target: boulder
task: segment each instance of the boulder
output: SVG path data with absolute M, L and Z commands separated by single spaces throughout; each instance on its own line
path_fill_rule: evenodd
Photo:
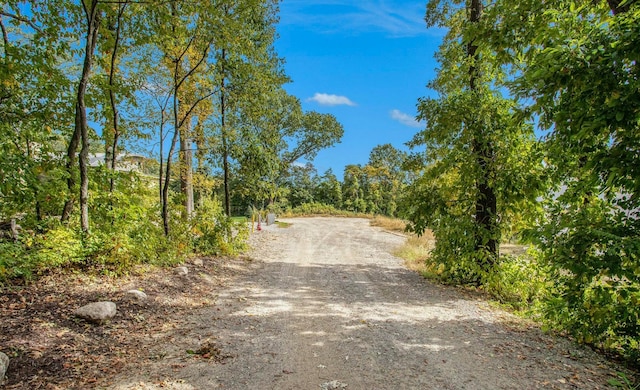
M 74 313 L 76 316 L 91 322 L 99 324 L 109 320 L 115 316 L 117 311 L 115 303 L 107 301 L 103 302 L 94 302 L 81 307 L 77 309 Z
M 142 291 L 133 289 L 126 292 L 126 296 L 132 300 L 143 301 L 147 299 L 149 297 Z
M 199 267 L 203 267 L 204 265 L 204 261 L 202 259 L 198 258 L 197 258 L 192 261 L 193 265 Z
M 4 378 L 8 368 L 9 362 L 9 357 L 4 353 L 0 352 L 0 385 L 4 384 Z

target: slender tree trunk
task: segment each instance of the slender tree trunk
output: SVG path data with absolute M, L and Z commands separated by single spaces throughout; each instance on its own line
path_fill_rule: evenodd
M 191 128 L 189 120 L 187 120 L 184 126 L 181 127 L 180 136 L 180 156 L 181 190 L 184 197 L 184 202 L 186 217 L 191 218 L 193 214 L 194 210 L 193 183 L 193 157 L 191 149 L 192 142 L 189 136 Z
M 78 91 L 78 98 L 76 108 L 76 125 L 80 125 L 80 137 L 82 145 L 79 157 L 80 175 L 81 184 L 80 189 L 81 225 L 83 232 L 89 233 L 88 190 L 89 184 L 88 167 L 89 139 L 85 100 L 86 90 L 93 62 L 93 58 L 98 36 L 99 26 L 98 0 L 91 0 L 89 8 L 83 3 L 87 17 L 87 42 L 85 52 L 85 59 L 80 83 Z
M 93 56 L 97 41 L 99 26 L 98 0 L 91 0 L 88 5 L 84 0 L 82 3 L 87 23 L 87 31 L 84 63 L 80 81 L 78 87 L 76 103 L 75 128 L 67 150 L 67 164 L 68 176 L 67 183 L 70 193 L 69 198 L 65 203 L 61 219 L 63 221 L 68 220 L 73 208 L 75 199 L 72 194 L 75 190 L 75 173 L 73 168 L 75 164 L 77 149 L 80 143 L 82 147 L 79 156 L 80 184 L 81 227 L 84 233 L 89 233 L 88 194 L 88 156 L 89 148 L 88 129 L 85 100 L 86 90 L 93 62 Z
M 159 167 L 158 180 L 158 184 L 160 204 L 164 207 L 164 183 L 163 179 L 164 167 L 164 157 L 163 153 L 165 148 L 163 147 L 165 138 L 164 135 L 164 119 L 165 111 L 161 108 L 161 121 L 159 129 L 159 136 L 160 140 L 159 151 L 159 160 L 160 164 Z M 161 214 L 164 216 L 164 213 Z
M 38 221 L 42 221 L 42 217 L 41 204 L 39 199 L 40 195 L 39 186 L 34 186 L 33 188 L 34 192 L 36 219 Z M 31 143 L 29 139 L 26 139 L 26 146 L 27 156 L 29 160 L 32 160 L 33 156 L 32 148 L 31 147 Z M 40 180 L 40 177 L 38 177 L 38 180 Z
M 497 228 L 496 212 L 497 208 L 497 198 L 492 184 L 493 172 L 494 149 L 491 140 L 483 134 L 484 130 L 481 125 L 474 124 L 472 146 L 476 161 L 480 169 L 480 177 L 476 179 L 477 195 L 475 209 L 475 218 L 477 229 L 475 240 L 475 251 L 484 250 L 489 253 L 489 258 L 483 263 L 486 268 L 491 267 L 498 255 Z M 478 65 L 481 60 L 476 43 L 472 41 L 467 44 L 467 54 L 473 63 L 469 69 L 469 87 L 472 92 L 478 91 L 479 70 Z M 482 0 L 470 0 L 469 19 L 470 23 L 479 23 L 483 12 Z
M 174 132 L 170 148 L 168 152 L 165 174 L 165 179 L 162 188 L 162 215 L 165 234 L 167 237 L 170 232 L 168 208 L 168 197 L 173 154 L 177 145 L 178 140 L 180 136 L 179 115 L 179 100 L 178 96 L 179 88 L 178 73 L 180 65 L 178 61 L 176 61 L 174 72 L 173 97 L 173 112 Z
M 110 179 L 109 188 L 110 193 L 114 192 L 115 182 L 115 178 L 113 174 L 115 172 L 116 168 L 118 149 L 118 143 L 120 135 L 119 120 L 119 112 L 117 108 L 115 93 L 115 82 L 116 66 L 121 36 L 121 26 L 123 14 L 128 3 L 126 2 L 119 5 L 115 28 L 114 29 L 115 35 L 113 51 L 110 60 L 109 79 L 109 99 L 112 112 L 112 116 L 113 134 L 111 148 L 107 154 L 110 159 L 107 163 L 109 168 L 112 172 Z
M 61 221 L 64 222 L 68 221 L 73 210 L 76 198 L 75 192 L 76 190 L 76 173 L 75 169 L 77 160 L 77 151 L 80 140 L 80 134 L 79 127 L 77 124 L 77 114 L 76 117 L 76 125 L 67 149 L 67 160 L 65 166 L 67 173 L 67 186 L 69 193 L 68 198 L 65 202 L 61 216 Z
M 227 216 L 231 216 L 230 186 L 229 161 L 229 148 L 226 129 L 225 116 L 226 112 L 225 101 L 225 73 L 224 62 L 226 58 L 226 50 L 222 48 L 222 66 L 221 71 L 222 75 L 220 100 L 221 120 L 221 134 L 223 146 L 223 164 L 225 205 L 225 212 Z

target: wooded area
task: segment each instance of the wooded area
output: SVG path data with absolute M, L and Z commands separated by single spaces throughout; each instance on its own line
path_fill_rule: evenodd
M 405 218 L 410 231 L 420 234 L 431 229 L 437 241 L 426 262 L 430 275 L 446 283 L 477 286 L 580 341 L 620 354 L 636 364 L 640 361 L 640 218 L 640 73 L 640 4 L 634 0 L 585 1 L 432 0 L 427 3 L 426 23 L 448 31 L 437 55 L 440 68 L 428 87 L 438 94 L 418 101 L 418 118 L 427 124 L 410 142 L 411 154 L 388 144 L 374 148 L 366 165 L 346 165 L 342 181 L 331 170 L 319 174 L 311 162 L 319 151 L 339 142 L 345 130 L 333 115 L 302 111 L 300 101 L 283 89 L 288 80 L 275 47 L 278 0 L 121 0 L 7 0 L 0 11 L 2 42 L 0 65 L 0 218 L 6 235 L 0 239 L 0 284 L 26 280 L 59 266 L 119 273 L 138 263 L 170 264 L 194 254 L 238 253 L 246 243 L 247 227 L 233 220 L 254 210 L 302 213 L 343 211 Z M 517 257 L 500 254 L 500 243 L 508 241 L 530 245 L 526 255 Z
M 479 285 L 504 301 L 516 303 L 550 327 L 571 334 L 580 341 L 623 354 L 637 365 L 639 361 L 640 295 L 639 188 L 640 84 L 638 62 L 640 55 L 640 8 L 637 1 L 459 1 L 434 0 L 427 2 L 427 25 L 445 27 L 448 32 L 437 56 L 441 66 L 430 86 L 439 96 L 419 100 L 419 117 L 426 122 L 426 129 L 415 136 L 411 144 L 427 151 L 415 153 L 408 162 L 417 179 L 410 184 L 403 208 L 412 230 L 419 233 L 431 228 L 437 242 L 427 262 L 434 276 L 448 283 Z M 497 243 L 516 239 L 531 245 L 527 255 L 519 258 L 501 255 Z
M 249 206 L 263 206 L 276 200 L 280 183 L 298 159 L 311 159 L 320 150 L 339 141 L 344 131 L 333 115 L 302 111 L 298 98 L 288 95 L 282 87 L 288 80 L 273 46 L 278 9 L 276 1 L 100 1 L 6 1 L 2 7 L 0 25 L 3 33 L 1 111 L 1 220 L 14 223 L 11 240 L 2 243 L 6 259 L 0 268 L 1 278 L 27 277 L 51 267 L 77 263 L 83 267 L 96 265 L 120 268 L 142 261 L 174 261 L 188 254 L 234 252 L 242 245 L 247 226 L 232 227 L 231 213 L 245 215 Z

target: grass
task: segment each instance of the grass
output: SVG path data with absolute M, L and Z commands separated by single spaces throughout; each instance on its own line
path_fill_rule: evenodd
M 406 234 L 407 238 L 406 242 L 393 253 L 395 255 L 405 260 L 405 263 L 408 268 L 426 277 L 429 277 L 430 271 L 426 261 L 435 245 L 435 240 L 431 231 L 427 230 L 420 236 L 406 232 L 406 228 L 407 222 L 400 219 L 377 215 L 370 220 L 371 226 L 380 227 L 388 231 Z
M 276 221 L 275 224 L 280 228 L 288 228 L 293 225 L 291 224 L 293 223 L 289 223 L 280 221 Z
M 394 254 L 404 260 L 408 268 L 426 277 L 431 273 L 426 261 L 435 245 L 435 240 L 431 232 L 432 231 L 426 231 L 422 236 L 410 235 L 404 245 L 397 249 Z
M 386 230 L 396 232 L 404 233 L 406 228 L 406 221 L 394 218 L 383 216 L 375 215 L 371 220 L 370 224 L 373 226 L 380 227 Z

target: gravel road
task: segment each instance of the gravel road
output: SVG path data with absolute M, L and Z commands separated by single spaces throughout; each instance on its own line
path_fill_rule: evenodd
M 479 297 L 458 289 L 434 285 L 404 267 L 402 261 L 390 253 L 403 243 L 404 237 L 369 226 L 368 219 L 300 218 L 282 221 L 292 223 L 289 228 L 270 227 L 252 235 L 252 262 L 235 261 L 228 265 L 242 270 L 216 297 L 215 304 L 189 313 L 182 335 L 166 358 L 110 388 L 117 389 L 343 389 L 353 390 L 364 389 L 604 389 L 615 368 L 590 350 L 577 346 L 565 339 L 548 336 L 501 311 L 491 307 Z M 186 361 L 180 354 L 184 346 L 202 343 L 211 339 L 221 351 L 222 362 L 203 359 Z

